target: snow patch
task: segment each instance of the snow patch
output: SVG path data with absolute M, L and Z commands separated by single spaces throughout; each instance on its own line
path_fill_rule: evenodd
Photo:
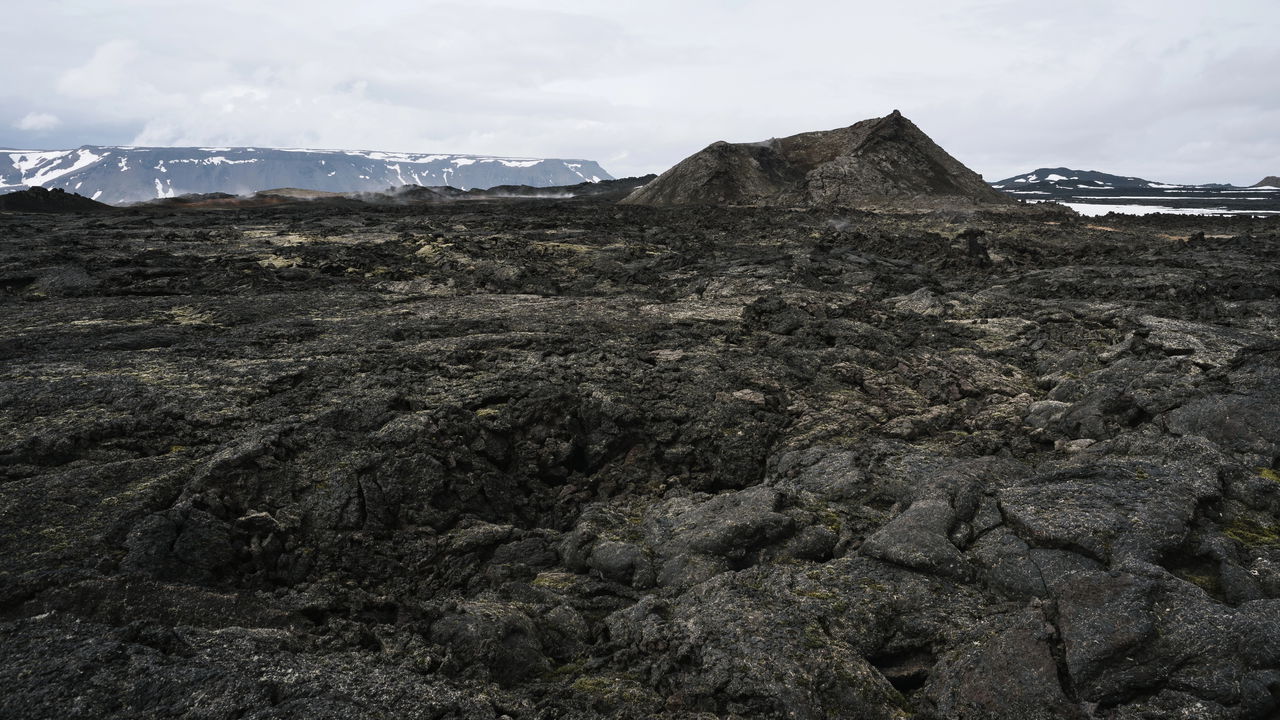
M 1157 195 L 1129 196 L 1114 196 L 1109 195 L 1100 197 L 1110 200 L 1150 200 L 1159 199 L 1163 196 Z M 1215 196 L 1201 196 L 1175 195 L 1166 199 L 1183 200 L 1204 200 L 1209 201 L 1222 200 L 1222 198 Z M 1234 197 L 1230 200 L 1268 200 L 1274 198 L 1260 197 Z M 1079 199 L 1085 199 L 1098 196 L 1074 196 Z
M 347 154 L 375 160 L 409 163 L 426 163 L 449 159 L 455 156 L 450 155 L 402 153 L 373 151 L 348 152 Z
M 1080 203 L 1062 203 L 1082 215 L 1091 217 L 1104 215 L 1110 212 L 1121 214 L 1144 215 L 1158 213 L 1185 215 L 1280 215 L 1280 211 L 1238 210 L 1228 210 L 1220 208 L 1172 208 L 1164 206 Z
M 30 186 L 41 186 L 51 181 L 84 168 L 97 162 L 103 157 L 85 149 L 72 151 L 55 151 L 24 153 L 10 153 L 9 156 L 14 166 L 21 174 L 21 183 Z M 75 156 L 70 166 L 65 166 L 65 162 Z M 33 173 L 28 177 L 27 172 Z

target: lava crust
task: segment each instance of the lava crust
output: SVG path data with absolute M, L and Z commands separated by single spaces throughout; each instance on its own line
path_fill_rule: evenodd
M 142 207 L 89 216 L 0 213 L 3 382 L 0 386 L 0 715 L 27 718 L 590 718 L 594 717 L 1274 718 L 1280 678 L 1280 220 L 1174 217 L 1085 219 L 986 212 L 882 214 L 825 208 L 659 208 L 591 202 L 480 200 L 407 206 L 309 203 L 219 210 Z

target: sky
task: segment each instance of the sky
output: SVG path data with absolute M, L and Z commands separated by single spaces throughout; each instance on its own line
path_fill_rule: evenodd
M 59 149 L 96 144 L 306 147 L 592 159 L 617 177 L 659 172 L 716 140 L 743 142 L 844 126 L 899 109 L 952 155 L 992 181 L 1044 166 L 1097 170 L 1167 182 L 1251 184 L 1280 172 L 1280 5 L 1276 0 L 1080 0 L 1053 4 L 1014 0 L 702 0 L 472 0 L 464 3 L 423 0 L 218 0 L 5 0 L 5 42 L 0 44 L 0 148 Z

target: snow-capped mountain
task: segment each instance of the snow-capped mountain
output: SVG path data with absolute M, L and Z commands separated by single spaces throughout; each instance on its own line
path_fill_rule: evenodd
M 1185 187 L 1181 185 L 1155 182 L 1136 177 L 1114 175 L 1096 171 L 1081 171 L 1061 168 L 1042 168 L 993 183 L 993 187 L 1009 192 L 1050 191 L 1154 189 L 1169 189 Z
M 1246 188 L 1217 183 L 1187 185 L 1156 182 L 1137 177 L 1116 175 L 1094 171 L 1083 171 L 1060 167 L 1040 169 L 993 183 L 992 187 L 1027 202 L 1054 201 L 1068 206 L 1083 214 L 1094 215 L 1112 211 L 1142 214 L 1157 212 L 1189 214 L 1243 214 L 1265 216 L 1280 214 L 1280 188 L 1262 184 Z
M 0 193 L 35 186 L 58 188 L 114 205 L 192 193 L 224 192 L 244 194 L 266 189 L 290 187 L 339 192 L 378 191 L 401 185 L 450 186 L 465 189 L 493 187 L 497 185 L 558 186 L 614 179 L 593 160 L 517 158 L 472 155 L 237 147 L 193 147 L 183 148 L 104 146 L 83 146 L 77 149 L 48 151 L 0 150 Z

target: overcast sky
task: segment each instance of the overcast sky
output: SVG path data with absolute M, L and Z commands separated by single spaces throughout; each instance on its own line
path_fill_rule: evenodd
M 67 148 L 85 144 L 284 146 L 589 158 L 618 176 L 659 172 L 715 140 L 748 141 L 842 126 L 898 108 L 957 158 L 992 181 L 1046 165 L 1094 169 L 1164 181 L 1250 183 L 1280 171 L 1280 0 L 1079 0 L 1055 4 L 1013 0 L 899 0 L 892 2 L 793 0 L 574 0 L 433 2 L 422 0 L 217 0 L 13 0 L 1 12 L 7 30 L 0 46 L 0 147 Z

